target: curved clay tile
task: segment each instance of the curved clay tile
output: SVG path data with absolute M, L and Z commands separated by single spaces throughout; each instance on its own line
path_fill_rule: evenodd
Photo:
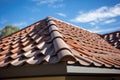
M 37 22 L 17 32 L 5 37 L 0 39 L 0 67 L 3 67 L 8 65 L 9 64 L 12 66 L 18 66 L 24 64 L 41 64 L 45 62 L 50 64 L 52 63 L 67 62 L 67 64 L 76 64 L 80 66 L 86 66 L 91 67 L 89 66 L 100 67 L 105 67 L 109 68 L 113 67 L 116 68 L 120 68 L 120 50 L 115 48 L 115 47 L 119 48 L 120 38 L 120 33 L 119 31 L 112 34 L 106 34 L 101 36 L 104 38 L 103 40 L 100 35 L 88 31 L 74 25 L 68 23 L 51 17 L 47 17 L 47 18 Z M 116 47 L 111 46 L 110 43 L 111 44 L 115 46 Z M 109 44 L 108 44 L 109 41 L 110 44 Z

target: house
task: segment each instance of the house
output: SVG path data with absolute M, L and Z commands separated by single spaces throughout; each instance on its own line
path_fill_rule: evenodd
M 101 37 L 105 39 L 108 43 L 117 48 L 120 49 L 120 31 L 116 31 L 114 32 L 113 32 L 101 35 Z
M 52 17 L 48 17 L 35 23 L 19 31 L 8 36 L 4 37 L 0 39 L 0 78 L 6 80 L 74 80 L 72 79 L 79 80 L 120 80 L 120 50 L 112 46 L 102 38 L 98 34 L 90 32 L 86 30 L 65 22 Z

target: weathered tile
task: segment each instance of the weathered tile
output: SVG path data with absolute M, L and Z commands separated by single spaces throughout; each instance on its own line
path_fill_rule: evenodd
M 71 24 L 56 19 L 51 17 L 49 17 L 45 19 L 37 22 L 11 35 L 0 39 L 0 67 L 3 67 L 8 65 L 9 64 L 12 66 L 18 66 L 24 64 L 41 64 L 45 62 L 50 63 L 58 63 L 62 61 L 64 61 L 68 63 L 69 64 L 76 64 L 78 61 L 79 65 L 80 66 L 86 66 L 91 67 L 89 66 L 100 67 L 111 67 L 120 68 L 120 58 L 119 60 L 120 54 L 120 50 L 115 48 L 115 47 L 119 48 L 120 44 L 120 33 L 119 31 L 111 34 L 99 35 L 95 33 L 92 33 L 88 31 Z M 111 44 L 109 44 L 105 41 L 107 41 Z M 104 39 L 100 38 L 103 37 Z M 113 46 L 109 45 L 112 44 Z

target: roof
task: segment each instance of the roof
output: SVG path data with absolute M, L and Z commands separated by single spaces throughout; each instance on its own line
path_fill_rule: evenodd
M 108 43 L 117 48 L 120 49 L 120 31 L 116 31 L 114 32 L 113 32 L 101 35 L 101 37 L 107 41 Z
M 51 17 L 48 17 L 35 23 L 13 34 L 6 37 L 0 39 L 0 67 L 11 66 L 23 66 L 26 64 L 41 64 L 41 65 L 45 63 L 52 64 L 54 64 L 62 62 L 66 62 L 71 65 L 73 64 L 77 64 L 80 66 L 85 66 L 92 67 L 90 66 L 97 67 L 116 68 L 120 68 L 120 50 L 118 49 L 117 49 L 109 44 L 97 34 L 96 33 L 92 33 L 88 31 L 81 28 L 79 28 L 73 25 L 69 24 L 65 22 Z

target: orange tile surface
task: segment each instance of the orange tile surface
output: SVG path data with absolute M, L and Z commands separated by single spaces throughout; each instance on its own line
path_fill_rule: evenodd
M 18 66 L 28 64 L 40 64 L 45 62 L 50 64 L 62 62 L 63 61 L 69 63 L 67 64 L 71 64 L 70 62 L 72 62 L 72 64 L 78 63 L 79 63 L 79 66 L 93 66 L 95 67 L 120 68 L 120 50 L 112 46 L 98 35 L 99 34 L 92 33 L 86 30 L 82 29 L 70 24 L 65 22 L 51 17 L 48 17 L 31 25 L 15 33 L 0 39 L 0 67 L 4 67 L 9 65 L 12 66 Z M 118 36 L 119 36 L 120 39 L 120 33 Z

